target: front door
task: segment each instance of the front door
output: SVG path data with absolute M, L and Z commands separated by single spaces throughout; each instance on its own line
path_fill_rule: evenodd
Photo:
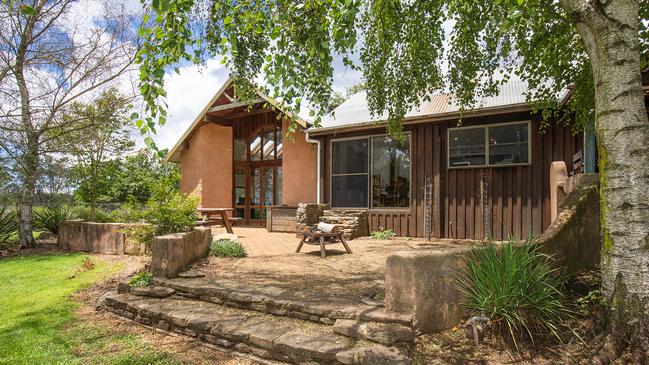
M 241 219 L 247 224 L 261 225 L 265 224 L 267 208 L 272 205 L 280 205 L 282 201 L 282 152 L 281 131 L 280 127 L 270 126 L 260 130 L 248 140 L 235 140 L 235 151 L 238 143 L 242 148 L 245 141 L 245 161 L 235 161 L 234 174 L 234 189 L 233 194 L 236 216 Z M 242 151 L 240 160 L 244 160 Z

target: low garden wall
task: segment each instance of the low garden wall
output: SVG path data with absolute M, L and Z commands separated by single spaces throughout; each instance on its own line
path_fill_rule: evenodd
M 569 275 L 588 269 L 599 269 L 601 244 L 598 184 L 598 174 L 582 174 L 579 179 L 579 183 L 571 191 L 559 204 L 557 216 L 543 234 L 535 240 L 541 245 L 541 250 L 555 259 L 557 266 L 562 268 Z
M 386 270 L 386 291 L 385 306 L 387 310 L 412 315 L 414 328 L 420 333 L 430 333 L 453 327 L 464 317 L 466 313 L 461 306 L 461 296 L 457 282 L 458 272 L 462 265 L 463 259 L 470 251 L 470 245 L 451 250 L 427 251 L 402 251 L 394 253 L 388 256 Z
M 91 252 L 104 254 L 123 255 L 144 255 L 147 249 L 144 243 L 136 242 L 128 233 L 129 228 L 146 225 L 137 223 L 132 224 L 126 223 L 104 223 L 86 222 L 82 220 L 72 220 L 61 223 L 58 233 L 58 243 L 60 247 L 66 250 L 74 252 Z
M 458 324 L 467 314 L 461 306 L 462 298 L 457 281 L 458 273 L 471 249 L 470 245 L 449 250 L 425 251 L 402 251 L 388 255 L 386 271 L 386 294 L 385 305 L 387 310 L 412 315 L 414 328 L 421 333 L 430 333 L 450 328 Z M 559 206 L 557 218 L 544 233 L 535 240 L 543 252 L 553 256 L 555 265 L 570 275 L 585 270 L 598 268 L 601 245 L 600 237 L 598 184 L 597 175 L 589 175 L 580 178 L 580 182 L 563 200 Z
M 199 227 L 190 232 L 178 233 L 155 237 L 152 244 L 152 250 L 151 271 L 155 277 L 172 278 L 176 277 L 181 272 L 187 270 L 192 263 L 196 260 L 207 255 L 212 238 L 210 229 L 205 227 Z

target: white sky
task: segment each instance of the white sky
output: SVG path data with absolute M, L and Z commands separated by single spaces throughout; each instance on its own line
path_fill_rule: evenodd
M 169 117 L 166 125 L 158 129 L 157 134 L 153 137 L 159 148 L 171 148 L 190 125 L 205 105 L 228 78 L 228 70 L 216 59 L 210 59 L 204 67 L 192 65 L 180 67 L 180 75 L 173 72 L 166 75 L 165 84 L 167 92 L 167 98 Z M 341 60 L 337 59 L 334 63 L 334 73 L 333 82 L 334 90 L 342 92 L 348 87 L 361 81 L 361 73 L 344 67 Z M 141 136 L 138 141 L 143 145 Z

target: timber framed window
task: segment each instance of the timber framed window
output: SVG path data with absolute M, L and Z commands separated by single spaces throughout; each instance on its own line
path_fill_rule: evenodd
M 404 209 L 410 206 L 411 171 L 410 166 L 410 134 L 406 134 L 404 141 L 398 141 L 384 135 L 350 139 L 340 139 L 332 141 L 331 148 L 331 202 L 333 208 L 347 208 Z
M 448 129 L 448 168 L 457 168 L 486 167 L 521 165 L 530 164 L 531 132 L 530 121 L 522 122 L 452 128 Z

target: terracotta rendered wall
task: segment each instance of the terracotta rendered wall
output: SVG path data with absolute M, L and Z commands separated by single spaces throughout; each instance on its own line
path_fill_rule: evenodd
M 201 207 L 232 207 L 232 186 L 233 180 L 232 147 L 233 141 L 232 128 L 211 124 L 206 124 L 198 129 L 189 141 L 188 148 L 182 151 L 180 160 L 181 182 L 180 190 L 184 193 L 199 197 Z
M 284 149 L 282 165 L 283 173 L 283 195 L 282 204 L 291 206 L 295 206 L 299 203 L 312 203 L 316 202 L 317 176 L 317 145 L 306 142 L 306 135 L 300 126 L 293 136 L 294 142 L 288 141 L 285 137 L 288 125 L 288 121 L 284 120 L 282 124 L 282 131 L 284 143 L 283 149 Z

